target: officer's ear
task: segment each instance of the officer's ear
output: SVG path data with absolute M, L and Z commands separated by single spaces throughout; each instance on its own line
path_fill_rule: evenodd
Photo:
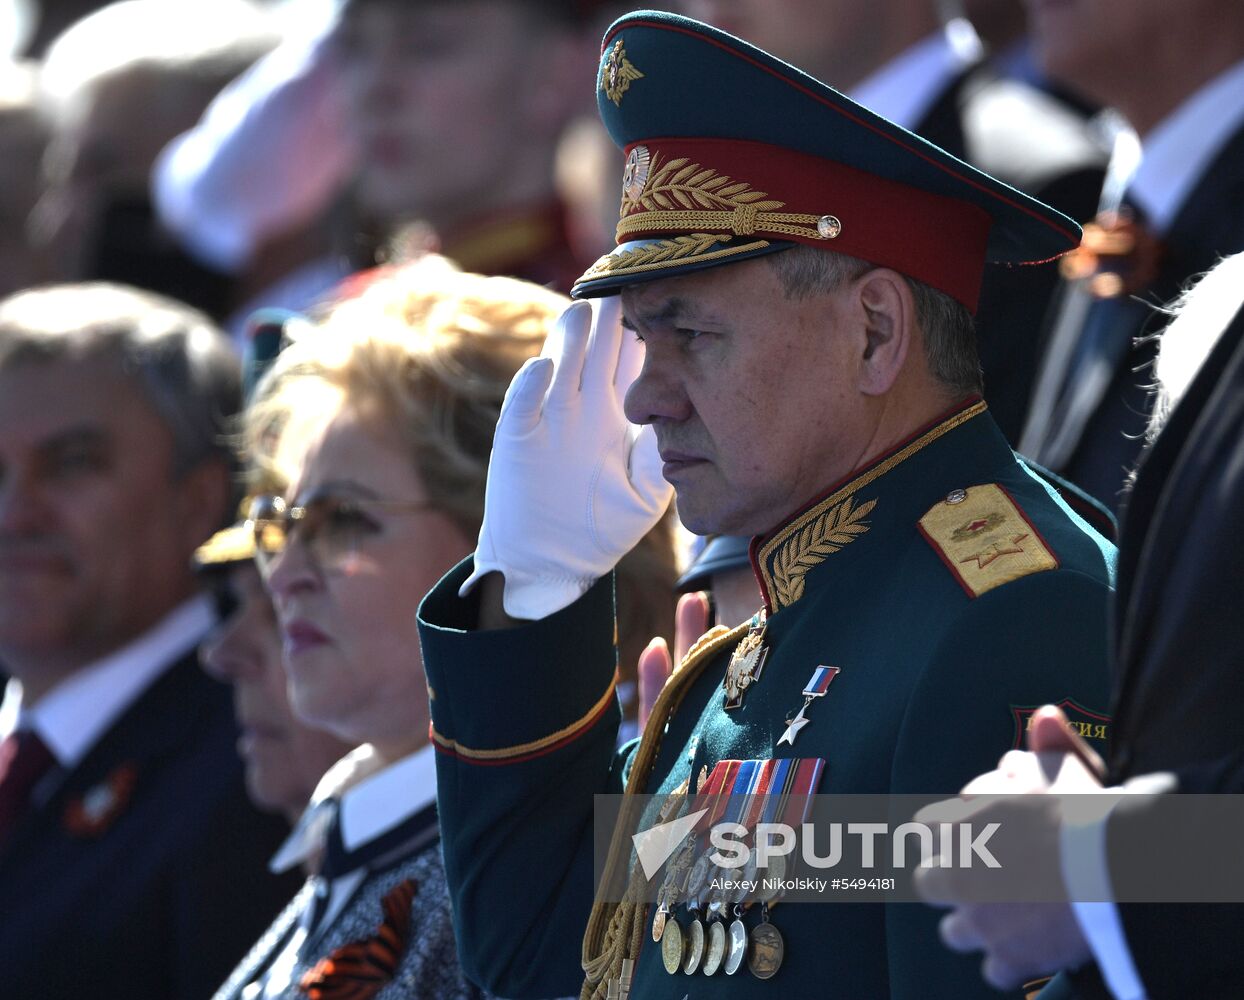
M 856 281 L 856 295 L 864 316 L 864 338 L 859 374 L 859 390 L 866 395 L 879 396 L 888 393 L 900 375 L 912 346 L 915 326 L 915 303 L 910 287 L 901 274 L 886 268 L 878 268 L 867 272 Z

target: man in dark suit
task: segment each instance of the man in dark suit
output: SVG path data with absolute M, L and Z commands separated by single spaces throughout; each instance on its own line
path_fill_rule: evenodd
M 5 997 L 117 997 L 168 1000 L 207 996 L 291 891 L 265 873 L 264 862 L 281 838 L 281 821 L 259 816 L 246 802 L 228 690 L 202 675 L 195 648 L 214 620 L 210 603 L 197 593 L 189 559 L 197 544 L 224 520 L 231 505 L 230 466 L 221 448 L 222 421 L 239 403 L 239 375 L 226 343 L 201 315 L 173 301 L 118 285 L 67 285 L 22 292 L 0 302 L 0 660 L 11 677 L 0 713 L 0 952 Z
M 1102 784 L 1156 792 L 1240 792 L 1244 785 L 1244 746 L 1238 726 L 1238 707 L 1244 699 L 1244 631 L 1238 623 L 1238 578 L 1244 519 L 1244 254 L 1221 263 L 1189 296 L 1178 318 L 1164 334 L 1157 368 L 1170 415 L 1140 464 L 1123 527 L 1114 630 L 1113 730 L 1107 762 L 1089 759 Z M 1000 987 L 1061 968 L 1074 970 L 1048 987 L 1041 997 L 1138 997 L 1227 996 L 1236 991 L 1244 966 L 1236 946 L 1244 929 L 1244 905 L 1116 904 L 1108 901 L 1164 860 L 1153 819 L 1169 806 L 1149 796 L 1128 796 L 1096 826 L 1098 865 L 1105 874 L 1106 901 L 1075 874 L 1073 852 L 1089 848 L 1083 834 L 1068 833 L 1068 821 L 1046 842 L 1056 847 L 1072 905 L 1047 908 L 974 906 L 940 876 L 925 882 L 932 900 L 958 906 L 942 924 L 943 937 L 953 949 L 986 951 L 986 975 Z M 1083 752 L 1067 734 L 1055 710 L 1040 712 L 1029 739 L 1030 750 L 1054 754 Z M 995 774 L 972 783 L 978 791 L 1023 791 L 1024 759 L 1009 757 Z M 1187 863 L 1186 848 L 1175 841 L 1175 861 Z M 1210 844 L 1202 839 L 1197 850 L 1214 858 Z M 1230 880 L 1230 870 L 1218 863 L 1217 877 Z M 1139 872 L 1134 866 L 1138 845 L 1145 860 Z M 1045 814 L 1052 828 L 1062 811 Z M 1062 791 L 1059 780 L 1042 788 Z
M 1173 299 L 1190 279 L 1211 268 L 1221 256 L 1244 249 L 1244 7 L 1230 0 L 1195 0 L 1173 15 L 1169 4 L 1146 0 L 1121 6 L 1095 0 L 1043 3 L 1032 0 L 1032 24 L 1038 55 L 1051 75 L 1120 110 L 1141 140 L 1118 144 L 1102 193 L 1100 227 L 1086 230 L 1085 245 L 1072 272 L 1083 276 L 1066 284 L 1050 329 L 1019 450 L 1063 475 L 1114 509 L 1119 505 L 1122 487 L 1140 452 L 1149 406 L 1154 341 L 1142 335 L 1156 331 L 1155 306 Z

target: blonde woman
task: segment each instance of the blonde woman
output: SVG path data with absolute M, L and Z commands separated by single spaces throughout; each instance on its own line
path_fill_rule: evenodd
M 535 354 L 568 300 L 518 280 L 462 274 L 441 258 L 429 257 L 378 282 L 283 351 L 246 414 L 245 435 L 255 461 L 290 486 L 285 496 L 261 499 L 254 512 L 259 564 L 278 613 L 292 708 L 305 721 L 361 746 L 326 775 L 301 826 L 308 855 L 322 854 L 319 871 L 218 996 L 223 997 L 452 998 L 476 995 L 458 967 L 436 828 L 435 767 L 428 735 L 430 716 L 415 621 L 417 603 L 445 571 L 473 549 L 483 511 L 484 488 L 492 435 L 506 387 L 523 360 Z

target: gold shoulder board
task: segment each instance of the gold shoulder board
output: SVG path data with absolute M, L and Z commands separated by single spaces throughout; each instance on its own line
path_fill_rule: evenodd
M 986 484 L 954 491 L 933 507 L 920 520 L 918 528 L 967 593 L 973 597 L 1030 574 L 1057 568 L 1059 563 L 1037 530 L 1000 484 Z

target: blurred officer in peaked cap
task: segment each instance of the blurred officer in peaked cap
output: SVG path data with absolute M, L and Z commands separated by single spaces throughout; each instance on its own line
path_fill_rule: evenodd
M 576 282 L 577 297 L 544 350 L 514 378 L 494 440 L 485 517 L 476 552 L 435 587 L 419 609 L 447 860 L 462 960 L 469 975 L 501 995 L 612 997 L 990 997 L 974 961 L 939 948 L 934 913 L 906 904 L 752 906 L 706 966 L 694 930 L 721 939 L 721 920 L 704 925 L 680 897 L 661 909 L 646 905 L 643 873 L 634 865 L 625 902 L 592 901 L 591 822 L 594 794 L 693 791 L 728 774 L 768 775 L 755 790 L 778 792 L 775 775 L 801 775 L 807 792 L 927 793 L 955 789 L 1021 740 L 1029 711 L 1045 700 L 1102 721 L 1106 690 L 1105 610 L 1115 552 L 1011 451 L 981 398 L 971 319 L 986 261 L 1038 265 L 1077 245 L 1077 225 L 763 52 L 710 26 L 661 12 L 627 14 L 606 32 L 596 84 L 600 114 L 624 157 L 618 243 Z M 615 644 L 611 568 L 663 511 L 674 491 L 683 523 L 693 532 L 749 535 L 761 605 L 748 623 L 707 632 L 683 661 L 658 699 L 641 741 L 616 753 Z M 606 871 L 631 868 L 630 839 L 616 836 Z

